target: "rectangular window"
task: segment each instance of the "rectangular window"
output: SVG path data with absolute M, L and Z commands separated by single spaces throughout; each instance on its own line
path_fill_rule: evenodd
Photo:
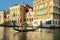
M 44 4 L 40 4 L 39 8 L 41 9 L 44 8 Z
M 38 11 L 37 10 L 37 14 L 43 14 L 47 13 L 47 10 L 42 9 Z
M 47 21 L 46 24 L 51 24 L 51 21 Z
M 56 23 L 57 24 L 58 24 L 57 20 Z
M 17 15 L 14 13 L 13 16 L 14 17 Z
M 57 23 L 56 19 L 54 22 L 53 20 L 53 24 L 57 24 Z
M 59 26 L 60 25 L 60 21 L 58 21 Z

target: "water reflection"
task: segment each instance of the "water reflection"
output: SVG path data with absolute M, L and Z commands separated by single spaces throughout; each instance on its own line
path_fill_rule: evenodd
M 27 33 L 25 32 L 20 32 L 22 33 L 18 32 L 14 34 L 14 40 L 26 40 L 27 37 L 26 36 Z
M 20 32 L 16 31 L 11 27 L 7 27 L 3 28 L 5 27 L 0 27 L 0 40 L 60 40 L 60 34 L 59 36 L 60 32 L 60 28 L 51 29 L 47 28 L 40 28 L 33 32 L 32 31 L 30 32 Z M 2 31 L 2 29 L 3 29 L 3 30 Z

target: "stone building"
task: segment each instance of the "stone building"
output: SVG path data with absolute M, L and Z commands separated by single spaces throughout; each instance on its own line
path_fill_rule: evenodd
M 34 0 L 34 7 L 33 7 L 35 14 L 34 12 L 35 16 L 34 15 L 35 19 L 34 17 L 35 22 L 34 20 L 35 23 L 33 23 L 38 25 L 36 26 L 40 25 L 41 20 L 44 27 L 49 27 L 54 26 L 59 27 L 60 21 L 60 1 L 58 0 Z

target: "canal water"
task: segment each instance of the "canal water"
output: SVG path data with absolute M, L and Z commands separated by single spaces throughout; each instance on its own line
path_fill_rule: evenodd
M 34 31 L 24 32 L 20 32 L 16 31 L 11 27 L 0 27 L 0 40 L 60 40 L 60 28 L 51 29 L 49 28 L 40 28 L 33 32 Z

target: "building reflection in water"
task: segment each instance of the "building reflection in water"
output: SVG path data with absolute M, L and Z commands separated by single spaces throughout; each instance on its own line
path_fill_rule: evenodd
M 60 32 L 60 28 L 51 29 L 47 28 L 40 28 L 33 32 L 32 31 L 30 32 L 20 32 L 13 30 L 13 28 L 12 27 L 8 28 L 10 27 L 5 27 L 4 30 L 3 40 L 60 40 L 60 34 L 59 36 Z

